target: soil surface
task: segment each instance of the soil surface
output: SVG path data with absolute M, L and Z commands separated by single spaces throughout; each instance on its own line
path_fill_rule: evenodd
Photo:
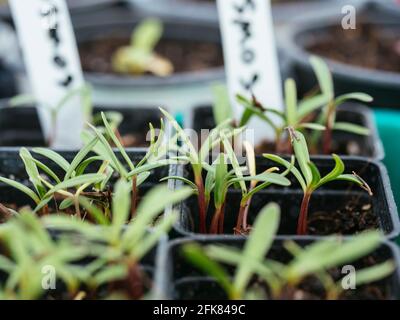
M 330 212 L 311 212 L 308 219 L 308 233 L 311 235 L 324 235 L 339 234 L 346 235 L 355 234 L 367 230 L 379 228 L 379 222 L 377 217 L 373 212 L 372 204 L 360 202 L 355 199 L 350 202 L 343 208 Z
M 223 66 L 223 55 L 221 45 L 209 42 L 189 41 L 184 41 L 169 39 L 162 39 L 155 49 L 155 52 L 171 61 L 174 66 L 174 72 L 177 73 L 199 71 Z M 119 47 L 129 45 L 129 39 L 125 38 L 112 37 L 101 39 L 85 42 L 79 45 L 80 55 L 84 71 L 102 73 L 114 73 L 111 61 L 114 53 Z
M 371 24 L 359 24 L 355 30 L 343 30 L 340 26 L 329 28 L 327 33 L 322 39 L 318 36 L 306 49 L 311 52 L 325 57 L 345 63 L 365 68 L 395 72 L 400 72 L 400 34 L 399 30 L 387 30 Z

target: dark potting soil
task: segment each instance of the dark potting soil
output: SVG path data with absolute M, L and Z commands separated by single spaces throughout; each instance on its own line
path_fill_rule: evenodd
M 364 23 L 360 23 L 355 30 L 351 29 L 345 30 L 338 26 L 329 28 L 327 33 L 322 37 L 318 36 L 315 39 L 306 49 L 316 54 L 341 62 L 370 69 L 374 69 L 395 72 L 400 72 L 400 33 L 383 29 L 371 24 Z
M 313 235 L 327 235 L 336 234 L 349 235 L 358 233 L 365 230 L 378 229 L 379 227 L 379 221 L 372 209 L 372 204 L 367 202 L 361 202 L 356 199 L 355 198 L 343 207 L 329 212 L 319 211 L 311 213 L 308 219 L 308 234 Z
M 223 64 L 223 57 L 222 48 L 218 45 L 210 42 L 190 41 L 183 41 L 171 39 L 162 39 L 154 51 L 171 61 L 174 67 L 174 72 L 177 73 L 199 71 L 222 66 Z M 80 55 L 84 71 L 102 73 L 115 73 L 112 67 L 112 57 L 115 51 L 119 48 L 129 44 L 129 39 L 115 36 L 103 39 L 100 39 L 84 42 L 79 46 Z

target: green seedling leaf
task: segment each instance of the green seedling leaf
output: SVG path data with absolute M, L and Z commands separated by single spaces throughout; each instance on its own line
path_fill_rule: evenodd
M 297 122 L 297 93 L 296 84 L 294 80 L 292 79 L 287 79 L 285 82 L 285 95 L 286 113 L 287 125 L 290 126 L 296 126 Z
M 237 158 L 231 144 L 226 136 L 223 132 L 221 132 L 221 136 L 222 140 L 225 150 L 237 177 L 242 178 L 243 176 L 242 171 Z M 239 181 L 239 184 L 243 194 L 247 192 L 247 189 L 245 184 L 244 181 Z
M 330 99 L 328 95 L 321 94 L 310 98 L 307 98 L 303 100 L 299 103 L 298 110 L 298 118 L 300 121 L 302 120 L 309 115 L 320 108 L 329 103 Z
M 78 152 L 71 163 L 65 175 L 64 180 L 68 180 L 72 175 L 75 170 L 82 162 L 89 152 L 91 152 L 93 148 L 97 143 L 99 139 L 97 138 L 99 137 L 95 137 Z
M 206 255 L 201 247 L 197 244 L 193 243 L 194 244 L 188 244 L 183 247 L 183 253 L 188 261 L 207 274 L 211 275 L 230 296 L 230 298 L 234 297 L 237 295 L 234 288 L 231 283 L 230 277 L 225 269 Z M 240 299 L 240 295 L 236 297 Z
M 47 166 L 38 160 L 33 158 L 33 160 L 37 167 L 41 169 L 42 170 L 57 183 L 61 183 L 61 181 L 58 177 L 54 172 L 53 170 L 52 170 Z
M 171 229 L 178 219 L 178 215 L 176 212 L 172 212 L 172 213 L 168 215 L 163 217 L 152 230 L 152 231 L 148 233 L 140 243 L 137 247 L 136 245 L 134 255 L 138 259 L 136 260 L 141 260 L 158 242 L 162 236 L 166 235 Z M 127 246 L 129 247 L 130 245 L 128 242 Z
M 137 212 L 134 220 L 129 224 L 127 229 L 123 235 L 124 242 L 129 243 L 133 246 L 136 245 L 146 232 L 146 228 L 150 225 L 158 215 L 164 211 L 167 206 L 173 205 L 189 197 L 193 192 L 190 187 L 183 187 L 178 190 L 172 191 L 165 185 L 159 185 L 147 193 L 147 194 L 140 203 L 137 209 Z
M 385 262 L 368 268 L 360 269 L 362 270 L 357 270 L 356 277 L 356 286 L 359 286 L 381 280 L 381 279 L 385 278 L 393 273 L 396 268 L 395 264 L 391 261 L 387 261 Z
M 33 158 L 27 148 L 21 148 L 20 151 L 20 156 L 22 159 L 24 163 L 26 171 L 29 177 L 29 179 L 33 184 L 38 194 L 41 196 L 45 193 L 45 189 L 40 179 L 39 178 L 39 172 Z
M 243 259 L 238 266 L 234 279 L 234 287 L 239 293 L 243 293 L 247 286 L 253 274 L 254 270 L 247 262 L 248 258 L 254 261 L 260 261 L 264 259 L 271 246 L 279 226 L 280 214 L 280 207 L 272 202 L 263 208 L 256 219 L 252 232 L 247 240 L 243 250 Z
M 124 159 L 128 165 L 130 169 L 130 170 L 134 170 L 135 168 L 134 164 L 132 162 L 126 152 L 120 141 L 116 136 L 113 129 L 110 125 L 103 111 L 101 114 L 106 130 L 107 133 L 122 155 Z
M 322 131 L 326 130 L 326 127 L 322 125 L 315 123 L 303 123 L 298 126 L 301 128 L 315 130 Z
M 55 193 L 61 190 L 68 190 L 66 189 L 87 184 L 92 184 L 97 183 L 103 180 L 106 176 L 103 174 L 86 174 L 84 175 L 78 176 L 62 182 L 62 183 L 58 184 L 52 188 L 46 193 L 45 198 L 51 196 Z
M 305 139 L 303 134 L 298 131 L 294 131 L 293 129 L 289 128 L 289 132 L 291 137 L 291 140 L 296 158 L 306 182 L 309 186 L 312 182 L 312 173 L 310 167 L 309 168 L 310 158 L 307 143 Z
M 225 156 L 224 154 L 220 154 L 215 162 L 215 169 L 216 167 L 215 176 L 214 198 L 215 206 L 216 208 L 220 208 L 223 204 L 225 201 L 226 193 L 228 188 L 226 179 L 228 174 L 228 170 Z
M 369 103 L 373 101 L 373 97 L 367 94 L 359 92 L 354 92 L 356 93 L 351 93 L 342 95 L 336 98 L 335 101 L 335 105 L 338 106 L 349 100 L 355 100 L 367 103 Z
M 287 169 L 293 174 L 300 184 L 304 192 L 307 188 L 306 183 L 304 179 L 299 170 L 295 167 L 293 163 L 291 163 L 284 159 L 278 156 L 271 154 L 263 154 L 263 158 L 264 157 L 277 163 L 283 166 Z M 292 162 L 294 161 L 294 157 L 292 157 Z
M 338 155 L 334 154 L 332 156 L 335 162 L 335 166 L 333 170 L 319 181 L 318 187 L 319 187 L 331 181 L 335 180 L 344 172 L 345 168 L 344 164 L 340 157 Z
M 110 160 L 114 167 L 119 173 L 122 177 L 126 177 L 127 173 L 126 170 L 120 162 L 114 153 L 114 152 L 109 144 L 106 139 L 100 131 L 92 125 L 88 124 L 89 127 L 93 130 L 95 134 L 99 139 L 103 147 L 103 148 L 96 150 L 96 152 L 98 151 L 103 152 L 99 154 L 106 160 Z
M 70 163 L 63 157 L 58 153 L 52 150 L 44 148 L 33 148 L 32 150 L 33 152 L 41 155 L 51 160 L 60 167 L 66 172 L 70 166 Z
M 214 99 L 213 112 L 215 121 L 217 125 L 223 123 L 228 119 L 233 119 L 233 112 L 232 110 L 228 92 L 226 86 L 221 84 L 220 84 L 212 86 Z
M 327 96 L 330 102 L 334 97 L 334 88 L 331 73 L 326 63 L 320 58 L 316 56 L 312 56 L 310 59 L 310 62 L 316 75 L 319 85 L 323 94 Z
M 358 125 L 352 123 L 340 122 L 335 122 L 335 123 L 333 127 L 334 130 L 338 130 L 353 133 L 359 135 L 367 136 L 370 135 L 370 131 L 368 128 Z
M 59 206 L 59 210 L 63 210 L 62 211 L 74 205 L 74 202 L 72 198 L 67 198 L 65 199 L 61 202 Z
M 183 177 L 177 176 L 167 176 L 169 177 L 165 177 L 161 179 L 160 178 L 160 182 L 164 182 L 168 180 L 176 180 L 181 181 L 186 184 L 192 187 L 194 189 L 192 190 L 197 190 L 197 186 L 191 181 L 190 180 Z
M 36 193 L 24 185 L 16 181 L 2 177 L 0 177 L 0 181 L 12 187 L 17 189 L 22 192 L 28 196 L 37 204 L 40 202 L 40 198 L 36 195 Z
M 149 53 L 151 53 L 161 38 L 163 31 L 163 27 L 162 22 L 158 19 L 151 18 L 145 20 L 138 25 L 135 29 L 132 35 L 131 40 L 131 46 Z

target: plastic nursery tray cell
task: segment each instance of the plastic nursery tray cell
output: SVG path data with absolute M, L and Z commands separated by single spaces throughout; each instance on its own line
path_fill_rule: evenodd
M 343 157 L 347 173 L 355 172 L 363 178 L 372 189 L 373 196 L 369 196 L 367 192 L 355 185 L 345 182 L 332 182 L 314 192 L 310 201 L 308 221 L 308 236 L 317 237 L 338 234 L 349 236 L 368 229 L 380 229 L 387 238 L 393 239 L 399 234 L 400 228 L 398 213 L 394 200 L 386 168 L 381 164 L 377 162 L 354 157 Z M 294 177 L 289 174 L 288 178 L 293 184 L 288 187 L 270 186 L 254 195 L 249 210 L 248 223 L 252 223 L 260 210 L 270 202 L 277 202 L 281 207 L 281 220 L 278 235 L 296 235 L 297 222 L 303 195 L 302 190 Z M 197 198 L 193 196 L 187 200 L 179 204 L 176 208 L 180 213 L 179 219 L 175 226 L 175 230 L 179 236 L 199 236 L 199 219 Z M 225 211 L 224 234 L 233 235 L 240 204 L 241 194 L 240 190 L 230 189 L 228 192 Z M 334 166 L 334 161 L 329 157 L 311 157 L 313 161 L 320 171 L 322 176 L 331 171 Z M 171 175 L 176 175 L 191 179 L 193 175 L 189 166 L 171 166 Z M 257 157 L 257 173 L 261 173 L 277 164 L 264 158 Z M 211 224 L 213 200 L 210 200 L 210 207 L 207 217 L 207 227 Z M 170 184 L 175 188 L 179 188 L 183 185 L 181 181 L 175 181 Z M 280 168 L 280 172 L 284 172 L 284 168 Z
M 178 239 L 169 243 L 166 251 L 162 253 L 157 271 L 159 274 L 158 280 L 160 281 L 157 285 L 163 294 L 163 298 L 177 300 L 216 300 L 227 299 L 226 294 L 216 281 L 203 273 L 195 267 L 182 255 L 182 247 L 194 241 L 202 246 L 213 245 L 221 245 L 242 248 L 245 242 L 244 238 L 223 237 L 215 236 L 217 237 L 207 238 L 202 237 L 195 239 Z M 345 292 L 339 299 L 398 299 L 400 295 L 400 282 L 399 255 L 398 248 L 393 244 L 389 242 L 383 242 L 381 246 L 371 254 L 357 261 L 351 263 L 357 269 L 371 266 L 377 263 L 385 262 L 388 259 L 393 259 L 396 265 L 396 269 L 394 273 L 388 277 L 377 282 Z M 274 243 L 267 256 L 269 258 L 284 263 L 288 263 L 292 257 L 282 246 L 284 241 L 291 240 L 295 240 L 297 244 L 303 247 L 311 243 L 311 240 L 305 240 L 283 237 L 279 237 Z M 317 299 L 324 299 L 320 289 L 317 295 L 311 289 L 308 293 L 306 288 L 305 293 L 308 298 Z M 234 271 L 231 266 L 226 266 L 228 271 L 233 275 Z M 336 271 L 340 273 L 341 268 L 333 268 L 332 273 Z M 382 293 L 375 295 L 369 295 L 373 291 Z

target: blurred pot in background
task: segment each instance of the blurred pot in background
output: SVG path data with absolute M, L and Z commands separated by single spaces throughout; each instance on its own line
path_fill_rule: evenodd
M 400 108 L 400 19 L 394 19 L 387 11 L 377 10 L 377 3 L 366 3 L 361 10 L 357 10 L 356 29 L 344 29 L 341 24 L 343 16 L 333 15 L 328 19 L 322 19 L 317 16 L 312 19 L 291 26 L 283 45 L 285 52 L 289 55 L 297 82 L 300 86 L 299 91 L 303 95 L 310 91 L 315 85 L 311 67 L 308 61 L 311 54 L 315 54 L 324 57 L 330 66 L 334 78 L 336 94 L 340 94 L 351 91 L 359 91 L 367 93 L 374 97 L 373 107 Z
M 10 26 L 0 21 L 0 42 L 1 46 L 0 51 L 0 98 L 6 98 L 11 97 L 17 94 L 17 82 L 18 72 L 16 72 L 18 64 L 20 64 L 19 53 L 18 46 L 15 33 Z
M 218 21 L 218 16 L 216 4 L 216 0 L 128 0 L 143 12 L 149 14 L 153 14 L 175 18 L 184 18 L 189 20 Z M 340 4 L 345 2 L 342 0 L 272 0 L 272 10 L 275 23 L 280 24 L 290 22 L 298 16 L 299 12 L 306 13 L 311 16 L 317 12 L 320 17 L 336 9 L 340 9 Z M 352 2 L 358 2 L 363 0 L 353 0 Z
M 160 19 L 163 28 L 161 38 L 153 44 L 142 44 L 150 39 L 147 32 L 154 33 L 160 30 L 141 30 L 142 35 L 138 35 L 135 28 L 143 21 L 145 17 L 134 14 L 132 10 L 114 11 L 110 7 L 110 11 L 104 11 L 101 18 L 99 14 L 95 19 L 90 19 L 77 21 L 74 26 L 82 64 L 86 80 L 94 87 L 94 101 L 105 105 L 133 103 L 168 106 L 171 111 L 184 110 L 195 105 L 212 102 L 210 86 L 214 81 L 224 81 L 223 57 L 218 24 L 209 22 L 192 22 L 176 19 Z M 137 60 L 143 59 L 143 55 L 148 55 L 155 43 L 154 51 L 150 58 L 155 58 L 139 73 L 137 63 L 128 60 L 133 57 Z M 166 73 L 154 70 L 159 62 L 169 64 Z M 118 59 L 121 63 L 115 64 L 116 55 L 122 53 Z M 119 70 L 121 64 L 131 70 Z M 134 49 L 132 43 L 137 43 Z M 135 35 L 131 34 L 135 30 Z

